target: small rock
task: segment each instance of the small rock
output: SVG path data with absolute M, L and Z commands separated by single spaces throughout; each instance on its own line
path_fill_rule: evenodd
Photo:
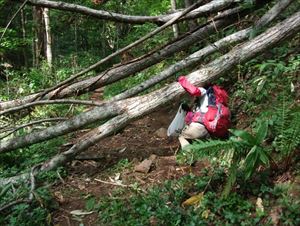
M 139 165 L 135 166 L 135 169 L 133 169 L 137 172 L 146 173 L 150 172 L 149 171 L 153 161 L 149 159 L 146 159 L 142 161 Z
M 158 221 L 156 217 L 155 216 L 151 216 L 149 220 L 150 221 L 150 225 L 153 226 L 154 226 L 158 225 Z
M 152 155 L 149 157 L 149 160 L 154 161 L 157 157 L 158 156 L 154 154 L 150 154 Z
M 282 208 L 279 206 L 275 206 L 271 208 L 270 214 L 271 220 L 274 226 L 275 226 L 279 225 L 280 219 L 280 217 L 282 213 Z
M 158 129 L 155 133 L 155 135 L 161 138 L 167 138 L 167 129 L 162 127 L 163 128 Z

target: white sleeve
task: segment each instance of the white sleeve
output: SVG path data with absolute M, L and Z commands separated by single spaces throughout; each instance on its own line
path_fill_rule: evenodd
M 199 87 L 201 93 L 201 97 L 202 96 L 206 95 L 206 89 L 202 87 Z

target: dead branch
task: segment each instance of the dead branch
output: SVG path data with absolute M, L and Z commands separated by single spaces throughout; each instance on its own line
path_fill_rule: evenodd
M 60 104 L 71 104 L 86 105 L 97 106 L 101 106 L 101 104 L 99 102 L 95 101 L 75 100 L 69 99 L 60 99 L 58 100 L 44 100 L 36 101 L 19 106 L 15 107 L 2 111 L 0 111 L 0 116 L 3 115 L 10 113 L 10 114 L 15 112 L 29 108 L 35 106 L 45 105 Z
M 94 17 L 100 19 L 107 20 L 124 23 L 139 24 L 148 23 L 146 22 L 154 23 L 160 25 L 165 23 L 180 14 L 182 10 L 178 10 L 177 12 L 167 15 L 153 16 L 139 16 L 125 15 L 112 12 L 108 12 L 103 10 L 97 10 L 93 9 L 83 6 L 64 2 L 43 0 L 28 0 L 27 4 L 29 4 L 43 7 L 61 10 L 73 12 L 78 13 L 85 15 Z M 228 6 L 233 3 L 237 2 L 241 2 L 243 0 L 214 0 L 204 5 L 199 7 L 186 15 L 182 20 L 194 19 L 210 13 L 216 12 Z M 14 1 L 20 2 L 23 0 L 15 0 Z
M 127 77 L 132 74 L 136 73 L 163 60 L 168 57 L 175 53 L 180 51 L 204 39 L 209 35 L 215 32 L 215 28 L 219 29 L 229 24 L 230 24 L 231 20 L 227 19 L 228 20 L 222 20 L 211 22 L 205 26 L 202 27 L 182 39 L 180 39 L 149 55 L 138 60 L 119 67 L 113 68 L 94 77 L 77 82 L 62 89 L 55 90 L 46 95 L 45 95 L 43 99 L 54 99 L 62 98 L 74 95 L 79 95 L 86 92 L 94 90 L 103 86 L 114 82 Z M 10 101 L 0 103 L 0 109 L 3 110 L 22 105 L 33 101 L 39 96 L 39 92 L 38 94 L 33 94 L 22 98 Z M 78 73 L 78 74 L 88 70 L 94 66 L 92 66 L 87 69 L 83 71 Z
M 7 128 L 4 130 L 0 132 L 5 132 L 10 131 L 9 133 L 4 135 L 5 136 L 0 137 L 0 140 L 3 139 L 8 136 L 23 128 L 31 126 L 37 124 L 46 123 L 44 122 L 49 122 L 66 121 L 67 119 L 68 118 L 64 118 L 58 117 L 60 118 L 55 118 L 43 119 L 35 121 L 30 122 L 19 126 L 17 127 L 11 128 Z
M 110 99 L 110 101 L 115 101 L 125 99 L 133 96 L 147 89 L 164 80 L 168 78 L 172 75 L 181 70 L 194 65 L 198 63 L 203 59 L 209 55 L 226 47 L 242 41 L 248 38 L 249 34 L 260 27 L 264 27 L 265 26 L 276 18 L 293 0 L 283 0 L 274 5 L 268 12 L 256 22 L 253 28 L 249 28 L 239 31 L 228 36 L 215 42 L 204 48 L 194 53 L 182 60 L 172 65 L 158 74 L 130 89 L 122 93 L 117 95 Z
M 16 205 L 23 203 L 29 203 L 29 200 L 25 199 L 19 199 L 17 200 L 16 200 L 5 205 L 0 207 L 0 213 L 5 211 L 10 208 L 11 208 Z
M 39 94 L 37 98 L 41 98 L 45 96 L 48 93 L 65 85 L 91 70 L 96 68 L 112 59 L 113 58 L 125 52 L 142 43 L 173 24 L 182 17 L 191 11 L 199 5 L 203 1 L 201 0 L 194 4 L 177 15 L 173 17 L 162 26 L 156 29 L 149 33 L 145 36 L 132 43 L 121 49 L 113 53 L 86 69 L 81 72 L 80 72 L 66 80 L 62 82 L 51 88 L 47 89 L 40 94 Z

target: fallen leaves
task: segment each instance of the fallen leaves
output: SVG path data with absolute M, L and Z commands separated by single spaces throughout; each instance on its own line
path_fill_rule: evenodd
M 204 196 L 204 193 L 202 192 L 196 195 L 192 196 L 186 200 L 181 204 L 182 206 L 183 207 L 195 205 L 200 205 L 202 200 Z

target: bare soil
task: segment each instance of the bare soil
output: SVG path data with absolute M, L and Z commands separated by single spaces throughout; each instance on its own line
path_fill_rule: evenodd
M 206 167 L 210 164 L 206 162 L 197 162 L 194 166 L 177 165 L 175 155 L 179 150 L 180 145 L 177 139 L 167 137 L 166 132 L 169 125 L 176 113 L 178 103 L 175 103 L 129 124 L 126 128 L 112 136 L 101 141 L 79 156 L 79 160 L 75 160 L 67 166 L 68 176 L 62 179 L 62 182 L 53 188 L 53 194 L 59 205 L 59 209 L 52 214 L 53 221 L 55 225 L 80 225 L 82 222 L 85 226 L 92 225 L 98 225 L 97 221 L 98 215 L 94 213 L 78 217 L 74 217 L 70 212 L 76 210 L 86 211 L 85 207 L 87 198 L 92 196 L 98 199 L 105 196 L 111 196 L 114 189 L 119 189 L 124 186 L 130 186 L 137 183 L 140 189 L 146 189 L 150 186 L 162 183 L 166 180 L 174 179 L 190 173 L 198 174 L 202 168 Z M 136 172 L 134 167 L 141 163 L 144 159 L 149 159 L 151 155 L 155 157 L 148 172 Z M 127 159 L 126 162 L 129 167 L 122 168 L 120 172 L 116 168 L 116 164 L 123 159 Z M 121 181 L 122 185 L 117 184 Z M 82 160 L 83 157 L 88 160 Z

